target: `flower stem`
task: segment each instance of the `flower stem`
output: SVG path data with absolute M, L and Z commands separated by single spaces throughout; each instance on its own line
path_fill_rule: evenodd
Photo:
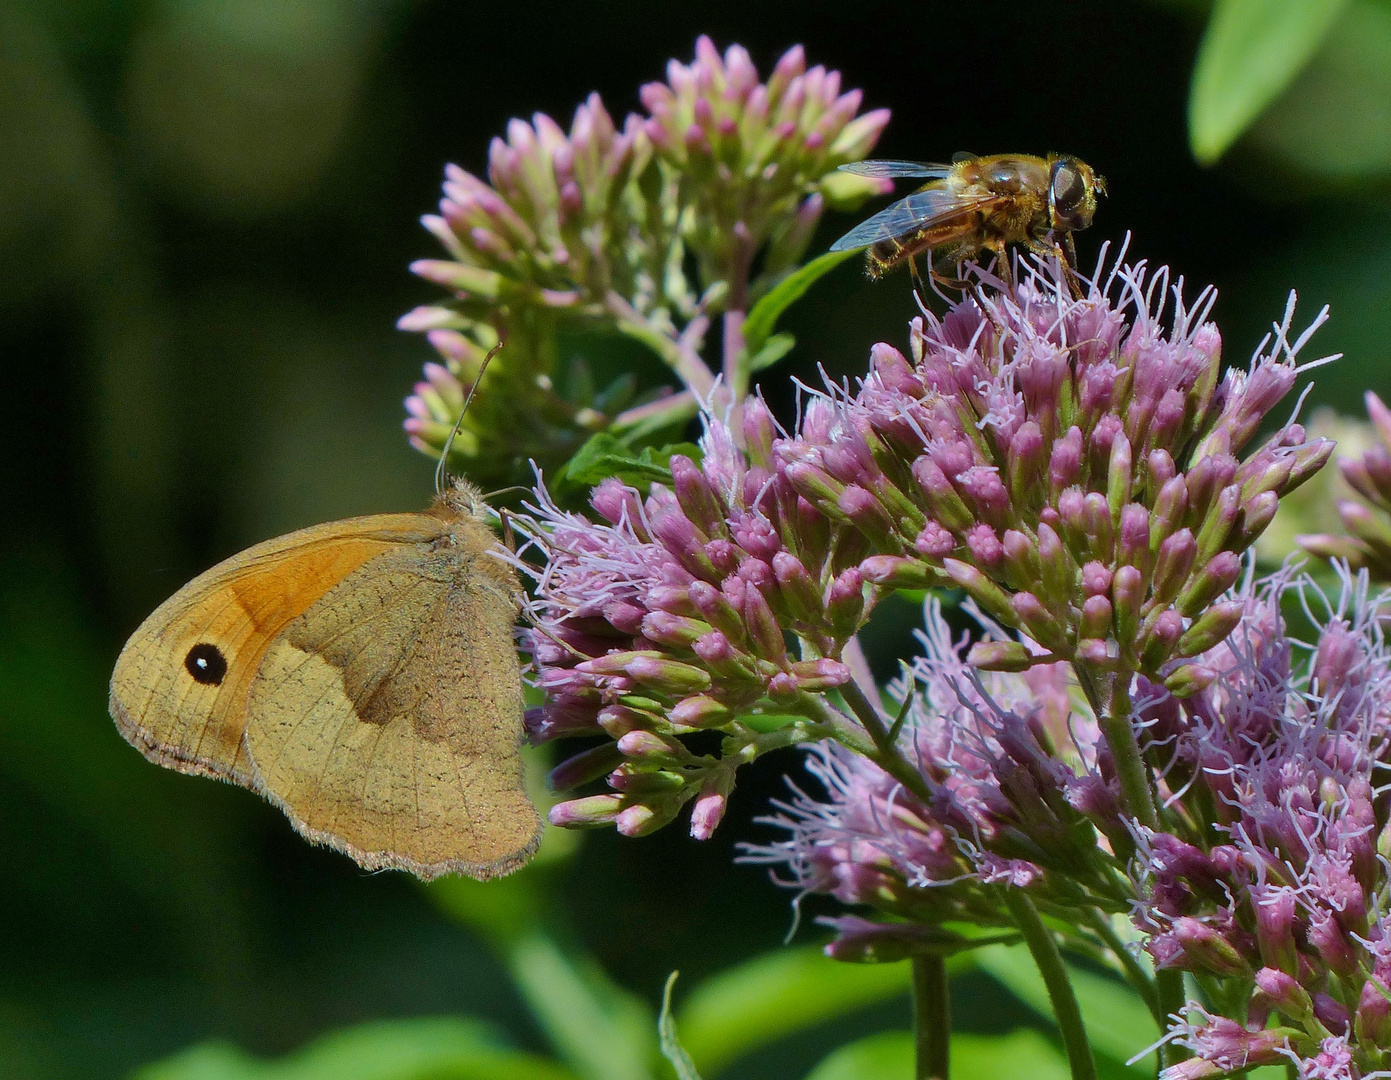
M 945 959 L 937 955 L 919 955 L 912 959 L 912 991 L 915 1049 L 915 1080 L 948 1080 L 949 1070 L 950 1011 L 949 988 Z
M 1155 983 L 1161 1011 L 1164 1018 L 1161 1022 L 1161 1030 L 1167 1033 L 1170 1016 L 1182 1016 L 1187 996 L 1185 990 L 1182 971 L 1174 969 L 1163 969 L 1155 972 Z M 1189 1054 L 1186 1048 L 1169 1041 L 1162 1049 L 1162 1064 L 1167 1067 L 1187 1058 Z
M 1115 675 L 1108 704 L 1100 718 L 1100 723 L 1113 757 L 1121 787 L 1122 797 L 1125 808 L 1139 823 L 1151 829 L 1158 829 L 1157 814 L 1151 793 L 1148 770 L 1142 758 L 1132 724 L 1132 709 L 1129 692 L 1131 673 L 1123 670 Z
M 729 290 L 723 321 L 722 359 L 721 368 L 726 390 L 729 394 L 734 412 L 737 416 L 748 389 L 749 374 L 743 361 L 745 346 L 744 325 L 748 310 L 749 275 L 752 252 L 747 229 L 741 221 L 733 227 L 734 247 L 727 272 Z M 731 424 L 738 431 L 741 425 Z
M 683 390 L 628 409 L 614 417 L 612 423 L 613 428 L 627 431 L 637 428 L 653 429 L 690 419 L 698 413 L 699 405 L 691 390 Z
M 932 802 L 932 793 L 921 773 L 903 758 L 896 745 L 889 740 L 888 731 L 878 710 L 853 680 L 839 687 L 843 698 L 872 740 L 876 751 L 870 758 L 917 797 L 928 803 Z
M 1051 933 L 1043 923 L 1035 907 L 1023 890 L 1007 886 L 1004 891 L 1005 903 L 1027 945 L 1044 981 L 1063 1040 L 1069 1063 L 1072 1080 L 1096 1080 L 1096 1069 L 1076 998 L 1059 951 Z
M 741 401 L 748 388 L 748 374 L 740 360 L 745 346 L 743 330 L 746 314 L 745 310 L 732 308 L 725 311 L 723 319 L 722 368 L 731 395 L 736 402 Z

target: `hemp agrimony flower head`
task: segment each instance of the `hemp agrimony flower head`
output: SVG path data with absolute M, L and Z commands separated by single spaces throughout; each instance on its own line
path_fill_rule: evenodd
M 1097 842 L 1095 825 L 1110 838 L 1126 836 L 1114 774 L 1094 715 L 1077 697 L 1065 663 L 1037 665 L 1022 673 L 979 672 L 963 660 L 964 646 L 954 642 L 938 601 L 931 598 L 919 640 L 924 650 L 889 691 L 904 707 L 898 751 L 920 771 L 925 791 L 910 792 L 881 768 L 840 744 L 821 744 L 808 759 L 807 769 L 825 791 L 824 800 L 801 792 L 767 822 L 791 832 L 790 839 L 767 846 L 746 845 L 747 861 L 785 864 L 793 873 L 787 884 L 909 920 L 909 924 L 832 920 L 840 934 L 827 951 L 840 959 L 865 959 L 864 950 L 914 949 L 915 923 L 969 922 L 983 926 L 1010 926 L 1000 887 L 1023 889 L 1058 911 L 1093 908 L 1128 911 Z M 998 641 L 1000 632 L 983 619 L 988 632 Z
M 1365 568 L 1378 581 L 1391 581 L 1391 411 L 1374 392 L 1367 391 L 1365 401 L 1375 440 L 1357 457 L 1340 454 L 1338 464 L 1342 479 L 1358 497 L 1337 500 L 1336 509 L 1345 531 L 1344 535 L 1322 533 L 1300 536 L 1297 541 L 1307 552 L 1325 559 L 1341 559 L 1354 568 Z
M 670 461 L 671 484 L 654 484 L 646 499 L 614 478 L 598 486 L 591 499 L 600 521 L 561 511 L 540 490 L 535 515 L 516 526 L 543 552 L 547 563 L 539 573 L 522 559 L 517 565 L 537 577 L 532 628 L 523 635 L 547 704 L 527 712 L 527 728 L 536 742 L 569 735 L 606 734 L 613 740 L 560 764 L 551 778 L 561 791 L 607 774 L 614 793 L 561 802 L 550 813 L 554 824 L 614 824 L 626 835 L 640 835 L 665 825 L 693 797 L 692 834 L 707 837 L 722 817 L 737 767 L 765 751 L 816 736 L 814 695 L 850 681 L 841 652 L 864 618 L 868 599 L 858 562 L 867 549 L 854 529 L 827 521 L 797 495 L 776 463 L 774 422 L 760 400 L 746 403 L 740 433 L 708 413 L 700 463 L 679 454 Z M 710 728 L 727 732 L 721 755 L 695 753 L 678 737 Z M 794 635 L 801 649 L 788 649 L 787 637 Z
M 1086 794 L 1072 811 L 1059 806 L 1045 832 L 1093 822 L 1118 851 L 1132 843 L 1117 814 L 1150 799 L 1128 718 L 1119 707 L 1137 670 L 1178 692 L 1192 693 L 1212 675 L 1191 660 L 1223 639 L 1241 617 L 1243 604 L 1220 597 L 1238 578 L 1242 552 L 1271 518 L 1280 496 L 1320 466 L 1332 448 L 1287 425 L 1244 462 L 1235 456 L 1293 383 L 1303 339 L 1290 343 L 1288 311 L 1270 353 L 1259 352 L 1249 372 L 1220 376 L 1219 335 L 1204 319 L 1210 294 L 1191 312 L 1178 301 L 1172 330 L 1164 331 L 1154 297 L 1166 294 L 1167 271 L 1146 286 L 1143 267 L 1116 269 L 1110 282 L 1075 300 L 1059 270 L 1035 269 L 1019 287 L 966 300 L 912 325 L 913 363 L 887 344 L 874 347 L 871 372 L 858 391 L 811 396 L 795 437 L 778 437 L 762 403 L 752 402 L 741 434 L 708 417 L 704 463 L 673 457 L 671 486 L 655 486 L 646 501 L 615 480 L 596 488 L 593 503 L 604 522 L 561 512 L 540 491 L 537 515 L 523 527 L 544 556 L 527 643 L 548 701 L 528 718 L 534 738 L 606 732 L 614 739 L 559 767 L 559 780 L 576 785 L 608 773 L 615 792 L 557 806 L 552 820 L 576 824 L 615 821 L 624 832 L 644 832 L 670 821 L 683 803 L 703 793 L 722 811 L 737 765 L 776 745 L 832 735 L 864 753 L 920 798 L 931 790 L 929 755 L 914 742 L 905 760 L 865 695 L 851 682 L 845 649 L 886 590 L 959 585 L 989 617 L 1027 638 L 995 633 L 969 652 L 972 666 L 1010 672 L 1070 661 L 1093 711 L 1117 716 L 1102 751 L 1085 760 Z M 691 752 L 680 737 L 703 727 L 728 735 L 719 756 Z M 698 813 L 692 829 L 706 836 L 718 814 Z M 784 716 L 783 726 L 760 732 L 759 714 Z M 853 719 L 822 696 L 832 688 L 849 704 Z
M 850 209 L 888 183 L 836 171 L 870 150 L 889 117 L 884 109 L 857 118 L 860 91 L 839 92 L 840 74 L 806 66 L 799 47 L 786 54 L 764 84 L 744 48 L 732 45 L 723 58 L 703 36 L 693 65 L 670 64 L 670 82 L 648 84 L 641 93 L 651 115 L 630 115 L 619 128 L 595 93 L 577 110 L 568 132 L 545 114 L 509 123 L 506 138 L 491 143 L 487 182 L 454 165 L 448 168 L 439 214 L 422 219 L 449 257 L 414 262 L 413 271 L 452 292 L 450 302 L 420 307 L 400 319 L 401 329 L 425 331 L 444 362 L 430 365 L 407 406 L 411 443 L 427 453 L 439 454 L 483 354 L 503 335 L 508 343 L 492 364 L 455 448 L 474 477 L 504 477 L 533 459 L 545 467 L 565 462 L 588 436 L 607 431 L 633 438 L 688 420 L 714 389 L 714 375 L 701 356 L 711 319 L 725 315 L 726 382 L 746 386 L 748 358 L 739 356 L 740 327 L 748 305 L 796 267 L 826 204 Z M 597 392 L 576 346 L 557 336 L 565 330 L 627 335 L 651 349 L 675 372 L 686 392 L 635 401 L 631 376 Z M 688 250 L 699 268 L 694 280 L 686 272 Z
M 1197 1056 L 1166 1071 L 1171 1080 L 1217 1076 L 1236 1066 L 1296 1062 L 1299 1076 L 1364 1077 L 1391 1066 L 1391 841 L 1386 800 L 1377 798 L 1391 765 L 1391 658 L 1381 632 L 1381 601 L 1368 601 L 1365 575 L 1356 581 L 1344 575 L 1342 596 L 1323 618 L 1316 640 L 1307 648 L 1287 636 L 1279 601 L 1292 590 L 1319 598 L 1308 581 L 1289 583 L 1282 577 L 1238 597 L 1246 609 L 1236 633 L 1201 659 L 1215 676 L 1210 685 L 1182 702 L 1153 686 L 1136 695 L 1146 756 L 1160 768 L 1175 812 L 1161 831 L 1136 826 L 1134 921 L 1156 968 L 1190 971 L 1209 997 L 1245 1024 L 1197 1010 L 1169 1034 Z
M 1307 441 L 1299 424 L 1287 423 L 1244 460 L 1238 455 L 1297 379 L 1296 356 L 1327 310 L 1295 341 L 1289 340 L 1294 300 L 1247 370 L 1221 374 L 1221 336 L 1206 316 L 1216 295 L 1210 288 L 1189 308 L 1175 284 L 1173 322 L 1163 325 L 1168 269 L 1148 279 L 1142 265 L 1113 269 L 1109 280 L 1074 300 L 1064 284 L 1034 269 L 1016 290 L 988 294 L 954 305 L 941 320 L 929 313 L 912 325 L 911 361 L 889 344 L 874 347 L 871 372 L 855 395 L 833 390 L 808 409 L 799 437 L 778 451 L 792 486 L 827 517 L 859 528 L 877 553 L 861 567 L 870 582 L 891 587 L 955 586 L 964 589 L 989 616 L 1032 640 L 981 642 L 971 653 L 976 665 L 1008 671 L 1061 660 L 1074 661 L 1088 692 L 1113 671 L 1140 671 L 1179 692 L 1192 692 L 1208 675 L 1187 662 L 1226 636 L 1240 617 L 1239 605 L 1217 600 L 1240 576 L 1242 554 L 1274 516 L 1280 497 L 1321 467 L 1333 448 L 1328 440 Z

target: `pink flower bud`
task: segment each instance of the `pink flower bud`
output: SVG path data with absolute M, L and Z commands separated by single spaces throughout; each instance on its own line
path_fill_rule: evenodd
M 586 797 L 556 804 L 547 814 L 551 824 L 562 827 L 590 827 L 612 824 L 618 816 L 622 802 L 621 796 L 606 794 Z

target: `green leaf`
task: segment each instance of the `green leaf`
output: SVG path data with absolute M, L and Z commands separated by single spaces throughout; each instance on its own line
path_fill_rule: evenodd
M 777 950 L 706 979 L 691 992 L 679 1011 L 684 1045 L 706 1076 L 716 1073 L 741 1055 L 823 1021 L 908 993 L 911 975 L 908 963 L 869 965 L 841 963 L 827 958 L 816 945 Z M 955 957 L 949 963 L 952 970 L 964 970 L 971 962 Z
M 671 1008 L 672 991 L 679 972 L 673 971 L 669 977 L 664 988 L 662 1008 L 658 1026 L 661 1052 L 672 1066 L 679 1080 L 702 1080 L 689 1054 L 680 1042 Z
M 539 1024 L 563 1061 L 585 1080 L 651 1080 L 648 1065 L 657 1051 L 653 1034 L 657 1021 L 645 1004 L 613 983 L 597 965 L 585 958 L 568 956 L 550 938 L 537 934 L 514 943 L 508 959 L 513 978 Z
M 795 337 L 789 333 L 776 333 L 767 338 L 758 352 L 749 359 L 747 367 L 750 373 L 763 370 L 771 366 L 784 357 L 795 345 Z
M 743 326 L 744 350 L 739 359 L 739 367 L 747 373 L 760 370 L 775 362 L 791 348 L 792 340 L 789 335 L 781 352 L 777 352 L 778 346 L 773 346 L 773 352 L 764 352 L 772 344 L 773 332 L 778 319 L 787 308 L 803 296 L 813 283 L 846 260 L 860 254 L 857 250 L 827 252 L 812 260 L 789 275 L 759 300 L 749 312 Z
M 1195 63 L 1189 103 L 1190 144 L 1197 161 L 1212 165 L 1301 71 L 1322 42 L 1346 0 L 1216 0 Z
M 1067 1080 L 1069 1068 L 1060 1050 L 1040 1032 L 1025 1028 L 994 1036 L 967 1034 L 952 1035 L 950 1069 L 953 1080 L 997 1080 L 1008 1077 L 1018 1077 L 1030 1080 Z M 836 1050 L 813 1069 L 805 1080 L 911 1080 L 914 1074 L 914 1043 L 910 1032 L 887 1032 L 871 1036 Z
M 136 1072 L 133 1080 L 575 1080 L 574 1074 L 553 1062 L 505 1047 L 483 1023 L 450 1017 L 369 1023 L 327 1035 L 280 1059 L 264 1060 L 223 1042 L 205 1043 Z
M 1391 4 L 1357 0 L 1343 9 L 1318 52 L 1286 93 L 1262 115 L 1249 134 L 1250 143 L 1300 177 L 1340 188 L 1391 174 Z M 1385 231 L 1357 217 L 1358 240 Z M 1337 281 L 1353 277 L 1345 262 L 1339 262 Z M 1324 229 L 1314 233 L 1321 239 L 1329 235 Z M 1292 255 L 1286 265 L 1296 265 Z M 1346 259 L 1347 247 L 1340 248 Z
M 1142 1000 L 1130 987 L 1116 980 L 1069 965 L 1068 972 L 1091 1045 L 1096 1054 L 1111 1059 L 1112 1064 L 1123 1063 L 1160 1037 L 1154 1019 Z M 980 950 L 976 955 L 976 963 L 1037 1013 L 1051 1020 L 1052 1012 L 1046 988 L 1027 950 L 1021 947 L 996 947 Z M 1152 1052 L 1135 1064 L 1130 1075 L 1154 1074 L 1155 1059 Z
M 670 484 L 672 479 L 669 464 L 673 455 L 682 454 L 698 462 L 702 459 L 699 447 L 690 443 L 673 444 L 660 448 L 646 447 L 636 453 L 627 440 L 605 431 L 591 437 L 568 462 L 562 474 L 564 481 L 583 487 L 591 487 L 612 475 L 641 490 L 653 482 Z

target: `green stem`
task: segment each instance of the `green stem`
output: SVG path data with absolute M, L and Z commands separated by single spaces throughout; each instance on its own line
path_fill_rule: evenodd
M 1129 689 L 1132 673 L 1124 670 L 1115 674 L 1108 706 L 1099 719 L 1113 757 L 1121 787 L 1124 806 L 1129 813 L 1143 825 L 1151 829 L 1158 829 L 1157 813 L 1151 793 L 1148 769 L 1142 758 L 1132 724 L 1132 712 Z
M 724 313 L 723 330 L 723 357 L 722 368 L 732 397 L 736 403 L 741 402 L 748 389 L 748 374 L 746 365 L 739 362 L 745 350 L 745 341 L 743 330 L 746 314 L 743 309 L 731 308 Z
M 905 760 L 894 743 L 890 741 L 880 712 L 852 680 L 839 688 L 842 697 L 873 742 L 875 752 L 869 756 L 877 764 L 902 784 L 917 797 L 928 803 L 932 802 L 932 793 L 925 780 L 915 767 Z
M 857 753 L 873 759 L 877 752 L 875 744 L 853 720 L 839 709 L 831 707 L 820 695 L 805 693 L 801 697 L 796 707 L 799 714 L 805 716 L 819 731 L 811 739 L 831 738 Z
M 714 377 L 698 353 L 691 339 L 684 334 L 675 339 L 649 323 L 626 299 L 611 290 L 606 298 L 606 309 L 615 319 L 617 329 L 625 335 L 641 342 L 654 350 L 678 376 L 686 387 L 698 397 L 708 397 L 714 385 Z M 708 320 L 703 320 L 702 325 L 708 324 Z
M 912 959 L 912 995 L 915 1043 L 915 1080 L 948 1080 L 949 1072 L 950 1011 L 949 986 L 945 958 L 937 955 L 919 955 Z
M 1182 1015 L 1187 999 L 1182 972 L 1174 969 L 1165 969 L 1155 972 L 1155 983 L 1161 1012 L 1164 1018 L 1161 1022 L 1161 1031 L 1167 1033 L 1170 1015 Z M 1165 1068 L 1191 1056 L 1185 1048 L 1171 1042 L 1162 1047 L 1161 1062 Z
M 1044 981 L 1063 1040 L 1069 1063 L 1072 1080 L 1096 1080 L 1096 1069 L 1076 998 L 1070 983 L 1062 958 L 1051 933 L 1044 925 L 1036 909 L 1022 889 L 1007 887 L 1004 891 L 1005 903 L 1024 939 Z
M 735 420 L 740 414 L 744 397 L 748 390 L 749 373 L 743 360 L 745 351 L 744 325 L 749 305 L 748 289 L 751 257 L 753 253 L 745 232 L 736 231 L 733 251 L 726 276 L 729 286 L 723 321 L 722 361 L 721 366 L 726 391 L 730 394 Z M 742 430 L 738 423 L 732 425 L 736 431 Z

